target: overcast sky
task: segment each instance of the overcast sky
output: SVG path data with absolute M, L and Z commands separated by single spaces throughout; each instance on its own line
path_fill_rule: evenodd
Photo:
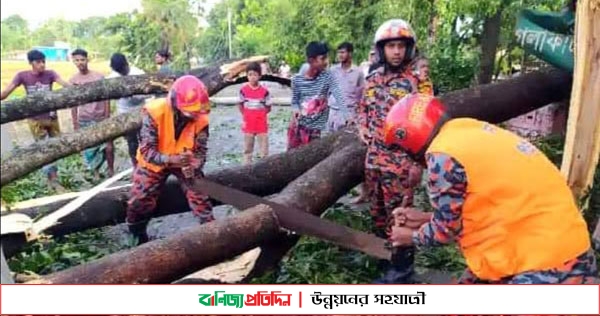
M 13 14 L 17 14 L 27 20 L 31 28 L 36 28 L 45 21 L 51 18 L 62 18 L 75 21 L 93 16 L 110 16 L 122 12 L 129 12 L 135 9 L 141 9 L 141 0 L 94 0 L 90 1 L 86 0 L 1 0 L 1 18 L 3 19 Z M 206 0 L 205 11 L 210 10 L 218 0 Z

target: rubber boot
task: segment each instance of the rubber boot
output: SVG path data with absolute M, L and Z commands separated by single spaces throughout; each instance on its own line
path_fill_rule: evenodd
M 129 231 L 136 240 L 137 245 L 140 245 L 149 241 L 149 238 L 147 234 L 147 225 L 149 221 L 145 220 L 146 221 L 141 221 L 134 223 L 127 223 Z
M 373 281 L 373 284 L 409 284 L 413 283 L 414 267 L 414 261 L 415 247 L 397 247 L 392 250 L 392 255 L 389 267 L 383 276 Z

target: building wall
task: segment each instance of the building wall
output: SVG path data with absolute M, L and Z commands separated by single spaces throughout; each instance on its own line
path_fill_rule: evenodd
M 566 117 L 566 108 L 560 103 L 554 103 L 507 121 L 505 124 L 508 129 L 520 135 L 529 139 L 534 139 L 556 133 L 561 134 L 565 133 L 567 115 Z
M 34 49 L 36 49 L 40 51 L 45 54 L 47 62 L 48 61 L 68 61 L 68 55 L 69 49 L 67 48 L 45 47 L 34 47 Z

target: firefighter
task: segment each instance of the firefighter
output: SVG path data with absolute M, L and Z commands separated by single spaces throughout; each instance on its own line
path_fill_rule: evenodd
M 154 100 L 143 107 L 143 119 L 140 134 L 140 146 L 137 152 L 137 166 L 133 175 L 133 184 L 127 210 L 127 223 L 130 231 L 140 244 L 149 240 L 145 229 L 156 207 L 160 189 L 170 174 L 174 175 L 178 178 L 192 211 L 198 218 L 201 224 L 213 220 L 212 207 L 207 196 L 191 188 L 189 178 L 203 176 L 202 169 L 206 158 L 209 133 L 209 118 L 210 106 L 208 93 L 203 83 L 195 77 L 187 75 L 176 80 L 171 87 L 167 97 Z
M 434 209 L 433 215 L 410 208 L 395 209 L 396 224 L 392 230 L 391 239 L 394 245 L 428 247 L 457 242 L 468 266 L 458 283 L 467 284 L 489 283 L 498 284 L 584 284 L 597 282 L 598 270 L 585 221 L 563 176 L 547 157 L 528 141 L 506 130 L 485 122 L 469 118 L 450 119 L 443 104 L 432 96 L 419 94 L 405 97 L 391 109 L 385 123 L 384 141 L 390 148 L 408 153 L 427 168 L 427 183 L 431 205 Z
M 392 212 L 396 207 L 412 205 L 414 187 L 420 183 L 421 175 L 421 167 L 400 151 L 390 151 L 383 144 L 383 124 L 391 106 L 405 95 L 418 92 L 431 91 L 431 81 L 427 78 L 420 78 L 414 75 L 412 65 L 416 55 L 416 36 L 410 25 L 405 21 L 398 18 L 384 22 L 377 30 L 374 39 L 374 46 L 378 62 L 376 67 L 368 75 L 363 97 L 357 108 L 357 114 L 360 138 L 368 145 L 365 166 L 365 186 L 368 192 L 368 199 L 371 204 L 370 211 L 375 223 L 375 234 L 385 239 L 392 224 Z M 389 267 L 383 277 L 374 283 L 407 283 L 412 273 L 413 249 L 406 249 L 406 251 L 395 251 L 391 262 L 382 262 L 382 268 Z

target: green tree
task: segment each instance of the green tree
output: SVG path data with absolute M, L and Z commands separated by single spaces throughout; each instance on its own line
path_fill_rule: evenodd
M 159 28 L 160 46 L 154 48 L 154 50 L 160 48 L 170 50 L 175 57 L 174 64 L 176 68 L 189 68 L 189 62 L 192 46 L 188 44 L 198 35 L 198 24 L 197 7 L 191 5 L 194 4 L 187 0 L 143 0 L 142 5 L 144 12 L 143 14 L 146 20 Z
M 152 71 L 154 67 L 154 63 L 153 58 L 155 50 L 160 46 L 160 28 L 157 24 L 153 24 L 150 20 L 143 15 L 136 12 L 131 13 L 123 13 L 112 16 L 108 19 L 106 27 L 107 32 L 114 34 L 118 34 L 117 43 L 113 52 L 122 52 L 129 56 L 130 62 L 147 71 Z
M 56 40 L 57 41 L 72 42 L 73 38 L 73 30 L 75 26 L 76 22 L 68 21 L 64 19 L 60 18 L 52 18 L 44 23 L 32 33 L 33 43 L 35 45 L 52 46 Z
M 26 49 L 29 45 L 29 33 L 28 25 L 27 21 L 18 15 L 12 15 L 1 21 L 0 31 L 1 38 L 0 42 L 2 52 L 6 52 L 12 50 Z

